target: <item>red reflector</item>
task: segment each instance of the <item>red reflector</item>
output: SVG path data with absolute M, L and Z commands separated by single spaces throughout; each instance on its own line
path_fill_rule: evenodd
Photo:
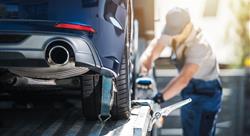
M 57 28 L 70 29 L 84 31 L 95 33 L 96 32 L 92 27 L 88 26 L 81 25 L 77 24 L 67 24 L 61 23 L 63 24 L 56 24 L 55 27 Z

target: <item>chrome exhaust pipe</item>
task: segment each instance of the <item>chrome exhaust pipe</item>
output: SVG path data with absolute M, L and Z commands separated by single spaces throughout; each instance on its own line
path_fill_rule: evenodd
M 51 64 L 64 65 L 68 63 L 69 61 L 69 57 L 70 57 L 68 49 L 67 49 L 64 47 L 59 45 L 57 46 L 52 47 L 49 51 L 48 62 Z

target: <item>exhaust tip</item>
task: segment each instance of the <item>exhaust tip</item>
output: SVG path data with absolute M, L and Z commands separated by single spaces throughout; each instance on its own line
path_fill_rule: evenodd
M 52 47 L 49 51 L 49 55 L 48 62 L 52 63 L 53 64 L 57 64 L 64 65 L 68 63 L 69 62 L 69 58 L 70 56 L 69 52 L 65 47 L 61 46 L 56 46 Z

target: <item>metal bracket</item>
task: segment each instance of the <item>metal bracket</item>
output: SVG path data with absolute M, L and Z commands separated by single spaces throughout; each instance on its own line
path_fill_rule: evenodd
M 102 78 L 102 90 L 101 107 L 101 111 L 98 117 L 101 122 L 105 122 L 109 120 L 111 117 L 110 111 L 112 103 L 112 92 L 113 82 L 112 77 L 108 77 L 104 76 Z
M 163 116 L 167 117 L 165 116 L 167 116 L 173 111 L 191 102 L 192 100 L 193 99 L 189 98 L 187 99 L 186 99 L 174 104 L 159 110 L 159 111 L 154 112 L 153 117 L 151 118 L 148 131 L 151 131 L 153 126 L 157 120 L 161 118 Z

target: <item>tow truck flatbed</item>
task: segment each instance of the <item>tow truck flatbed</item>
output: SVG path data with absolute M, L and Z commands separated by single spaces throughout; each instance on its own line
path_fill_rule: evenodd
M 100 121 L 88 121 L 82 117 L 80 107 L 76 106 L 72 107 L 71 102 L 67 103 L 63 105 L 55 105 L 59 107 L 47 109 L 49 108 L 44 105 L 45 107 L 34 108 L 34 109 L 26 105 L 24 106 L 18 105 L 18 107 L 13 108 L 13 102 L 0 102 L 0 114 L 1 112 L 0 121 L 0 136 L 20 136 L 24 135 L 29 136 L 35 135 L 34 136 L 42 135 L 40 136 L 57 136 L 61 135 L 70 136 L 97 136 L 101 135 L 110 136 L 145 136 L 147 133 L 147 129 L 149 124 L 150 114 L 151 110 L 149 106 L 137 106 L 132 109 L 130 118 L 127 120 L 122 120 L 116 121 L 110 120 L 105 123 L 101 123 Z
M 76 99 L 77 98 L 70 99 L 67 93 L 65 98 L 63 95 L 58 96 L 48 95 L 38 95 L 39 100 L 33 95 L 31 100 L 29 96 L 25 96 L 25 94 L 21 94 L 24 96 L 21 99 L 20 97 L 14 98 L 9 97 L 10 100 L 5 99 L 0 101 L 0 135 L 3 136 L 47 136 L 62 136 L 60 135 L 69 136 L 104 136 L 146 136 L 149 132 L 150 123 L 153 116 L 154 116 L 152 110 L 156 108 L 154 103 L 150 100 L 146 100 L 132 101 L 133 105 L 130 118 L 127 120 L 122 120 L 116 121 L 110 120 L 105 123 L 101 123 L 100 121 L 88 121 L 81 116 L 80 100 Z

